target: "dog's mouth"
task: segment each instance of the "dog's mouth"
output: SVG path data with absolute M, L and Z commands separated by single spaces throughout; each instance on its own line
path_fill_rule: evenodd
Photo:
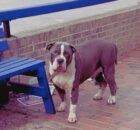
M 66 70 L 63 66 L 59 66 L 53 71 L 58 72 L 65 72 Z

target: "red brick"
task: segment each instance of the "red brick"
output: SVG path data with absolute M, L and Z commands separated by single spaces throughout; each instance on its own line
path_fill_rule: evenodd
M 112 17 L 105 17 L 101 19 L 100 18 L 99 25 L 99 26 L 103 26 L 111 22 L 115 22 L 111 20 L 114 20 L 112 19 L 113 15 Z M 115 18 L 117 17 L 115 16 L 114 16 Z
M 35 58 L 42 57 L 42 53 L 40 49 L 39 51 L 34 51 L 23 54 L 19 55 L 22 56 L 27 57 L 31 57 Z
M 96 33 L 102 32 L 103 28 L 101 26 L 97 28 L 95 30 Z
M 83 32 L 82 33 L 82 37 L 86 37 L 92 33 L 91 30 L 87 30 Z
M 80 38 L 81 38 L 81 33 L 77 33 L 72 35 L 72 40 L 76 40 Z
M 63 28 L 59 28 L 57 29 L 58 35 L 58 37 L 62 37 L 68 35 L 69 34 L 68 29 L 68 27 L 61 27 Z
M 101 38 L 106 36 L 106 32 L 100 32 L 102 33 L 98 33 L 98 37 Z
M 46 43 L 44 41 L 43 43 L 39 43 L 35 45 L 34 44 L 34 49 L 37 50 L 45 47 L 46 45 Z
M 19 50 L 20 54 L 23 54 L 28 53 L 33 51 L 33 46 L 28 45 L 30 46 L 20 48 Z
M 121 127 L 115 130 L 133 130 L 135 129 L 130 129 L 125 127 Z
M 72 25 L 68 27 L 70 34 L 72 34 L 80 32 L 85 30 L 86 28 L 85 27 L 87 26 L 83 25 L 87 23 L 80 23 L 78 24 Z
M 125 19 L 131 18 L 135 16 L 136 11 L 129 11 L 127 12 L 123 14 L 122 13 L 122 18 Z

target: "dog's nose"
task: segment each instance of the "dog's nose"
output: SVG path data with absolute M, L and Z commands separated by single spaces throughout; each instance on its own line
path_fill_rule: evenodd
M 59 59 L 57 60 L 58 64 L 60 64 L 61 65 L 64 61 L 64 59 Z

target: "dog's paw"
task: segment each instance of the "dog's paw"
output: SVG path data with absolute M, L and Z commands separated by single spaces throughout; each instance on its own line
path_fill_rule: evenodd
M 68 121 L 69 123 L 73 123 L 77 122 L 77 118 L 76 113 L 72 112 L 70 112 L 68 117 Z
M 108 99 L 108 103 L 109 105 L 116 104 L 116 96 L 110 96 Z
M 66 107 L 66 102 L 61 102 L 59 106 L 57 107 L 57 111 L 60 112 L 61 112 L 65 111 Z
M 102 96 L 97 93 L 97 94 L 94 95 L 93 99 L 96 100 L 102 100 L 103 99 Z
M 103 99 L 102 95 L 103 97 L 103 90 L 99 89 L 97 93 L 94 95 L 93 99 L 96 100 L 102 100 Z

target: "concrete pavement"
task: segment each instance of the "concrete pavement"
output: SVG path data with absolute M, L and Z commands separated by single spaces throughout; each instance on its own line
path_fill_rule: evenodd
M 93 95 L 97 92 L 97 88 L 92 81 L 88 81 L 81 85 L 80 90 L 79 103 L 77 113 L 78 111 L 78 119 L 79 121 L 75 124 L 68 124 L 67 119 L 68 111 L 60 113 L 56 113 L 56 115 L 51 115 L 45 114 L 43 104 L 27 107 L 24 106 L 17 102 L 16 98 L 11 98 L 10 103 L 0 110 L 0 130 L 39 130 L 140 130 L 140 48 L 138 48 L 126 54 L 125 55 L 122 60 L 118 61 L 118 65 L 116 67 L 116 76 L 117 84 L 119 88 L 117 94 L 117 101 L 116 105 L 111 106 L 107 104 L 107 99 L 109 95 L 109 91 L 108 87 L 105 93 L 104 99 L 100 101 L 93 101 Z M 56 106 L 59 104 L 60 100 L 56 92 L 56 94 L 53 97 Z

